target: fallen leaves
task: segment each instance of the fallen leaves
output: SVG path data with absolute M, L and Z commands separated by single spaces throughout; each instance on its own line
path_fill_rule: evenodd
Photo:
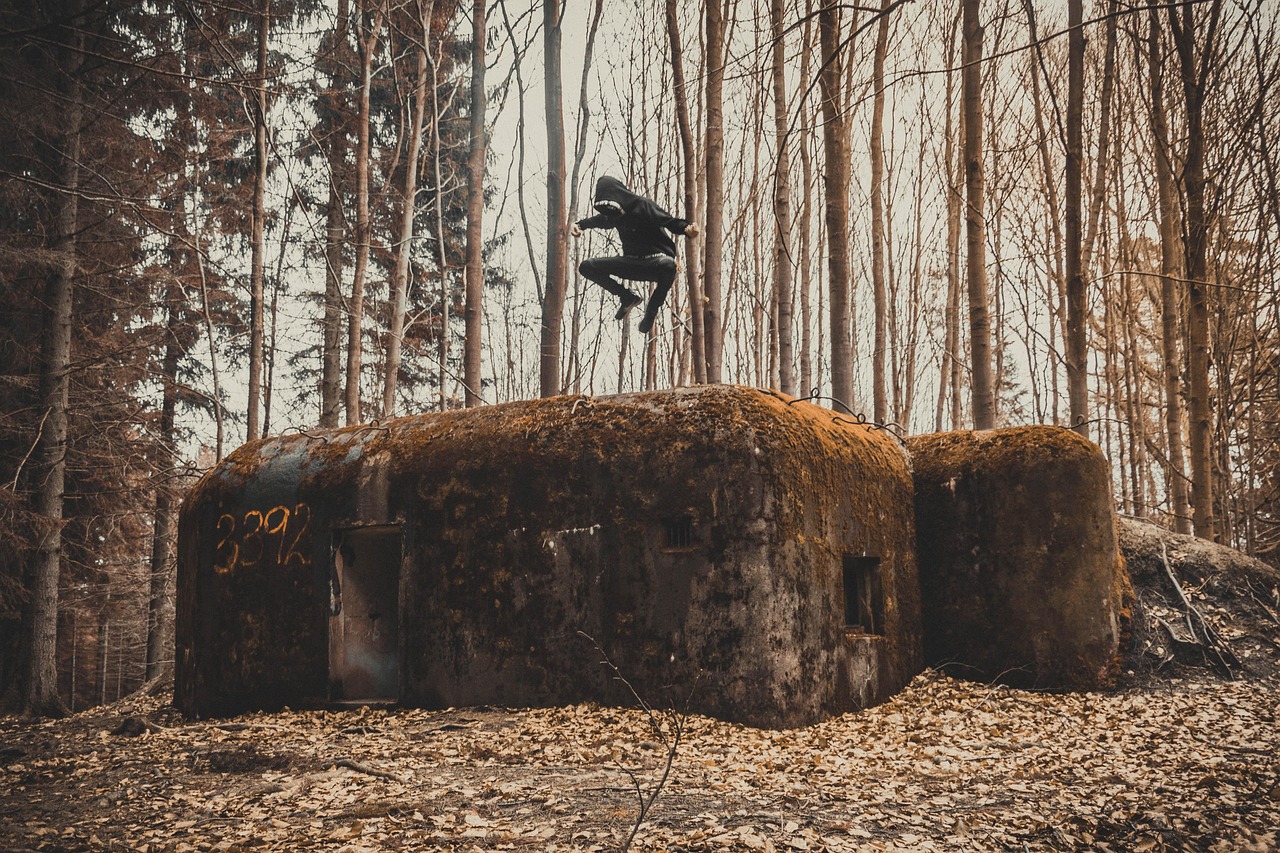
M 632 845 L 635 850 L 794 851 L 1041 849 L 1175 850 L 1179 849 L 1268 850 L 1280 846 L 1275 682 L 1171 682 L 1110 694 L 1039 694 L 956 681 L 928 672 L 885 705 L 798 730 L 768 732 L 699 717 L 690 718 L 670 778 Z M 303 712 L 252 715 L 219 723 L 189 723 L 151 699 L 36 725 L 0 719 L 0 847 L 161 851 L 328 850 L 617 850 L 633 830 L 639 799 L 661 780 L 665 756 L 644 713 L 585 705 L 520 711 L 488 709 Z M 123 715 L 144 715 L 151 724 L 134 736 L 111 735 Z

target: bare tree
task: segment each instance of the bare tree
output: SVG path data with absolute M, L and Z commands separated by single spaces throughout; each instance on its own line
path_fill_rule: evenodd
M 1217 540 L 1217 534 L 1213 509 L 1211 392 L 1209 378 L 1209 326 L 1207 297 L 1207 240 L 1209 224 L 1205 209 L 1204 138 L 1203 114 L 1209 83 L 1216 70 L 1221 0 L 1210 0 L 1202 32 L 1197 33 L 1194 2 L 1167 7 L 1169 24 L 1178 58 L 1185 105 L 1186 149 L 1184 176 L 1186 203 L 1184 238 L 1188 301 L 1189 395 L 1190 445 L 1194 533 L 1198 536 Z
M 356 35 L 360 50 L 361 84 L 357 124 L 356 181 L 356 224 L 355 231 L 356 251 L 349 311 L 345 389 L 345 420 L 348 425 L 362 422 L 360 391 L 363 348 L 363 325 L 365 281 L 370 258 L 372 234 L 369 207 L 369 182 L 371 166 L 370 147 L 371 94 L 374 60 L 377 50 L 384 13 L 380 0 L 360 0 L 356 18 Z
M 250 243 L 251 247 L 251 292 L 250 351 L 248 389 L 247 438 L 251 440 L 262 437 L 261 404 L 262 399 L 264 318 L 264 255 L 265 201 L 268 155 L 267 124 L 267 63 L 271 10 L 271 0 L 261 0 L 257 38 L 257 61 L 254 92 L 254 139 L 255 165 Z
M 176 526 L 176 504 L 172 479 L 177 462 L 174 444 L 178 382 L 178 364 L 187 347 L 188 336 L 182 320 L 183 302 L 181 289 L 175 281 L 165 288 L 166 318 L 165 346 L 161 367 L 161 405 L 156 463 L 161 475 L 156 490 L 151 553 L 145 679 L 149 680 L 171 670 L 173 615 L 172 581 L 173 577 L 173 548 Z
M 947 204 L 946 270 L 947 292 L 944 313 L 945 334 L 939 395 L 936 412 L 936 431 L 942 431 L 944 405 L 950 408 L 950 430 L 961 429 L 963 407 L 962 382 L 963 361 L 960 334 L 960 223 L 963 200 L 964 172 L 963 149 L 964 123 L 964 112 L 954 98 L 954 76 L 950 61 L 954 58 L 956 32 L 959 27 L 961 12 L 958 8 L 949 29 L 946 79 L 945 83 L 946 109 L 944 136 L 944 164 Z
M 1066 117 L 1065 214 L 1065 266 L 1067 297 L 1067 318 L 1065 333 L 1070 425 L 1082 435 L 1088 437 L 1087 339 L 1086 334 L 1086 294 L 1081 269 L 1081 252 L 1082 230 L 1081 223 L 1083 132 L 1084 45 L 1082 0 L 1068 0 L 1068 103 Z
M 563 90 L 561 66 L 561 21 L 559 0 L 544 0 L 543 15 L 545 66 L 544 87 L 548 155 L 547 176 L 547 269 L 545 297 L 543 302 L 540 347 L 540 392 L 542 396 L 551 396 L 561 392 L 560 353 L 563 308 L 567 284 L 567 255 L 566 162 L 563 110 Z
M 674 97 L 678 130 L 683 158 L 682 174 L 685 216 L 697 221 L 698 170 L 689 110 L 676 0 L 666 0 L 666 26 L 670 49 L 673 78 L 672 88 Z M 690 310 L 690 346 L 694 382 L 707 383 L 704 300 L 698 254 L 691 250 L 686 253 L 686 287 Z
M 418 11 L 421 41 L 414 45 L 416 64 L 413 89 L 410 99 L 408 137 L 401 197 L 400 221 L 395 243 L 395 262 L 390 282 L 388 331 L 386 341 L 381 416 L 388 419 L 395 415 L 395 398 L 402 358 L 402 350 L 405 327 L 408 284 L 411 265 L 421 152 L 425 128 L 428 94 L 428 41 L 432 36 L 432 7 L 423 8 L 420 4 Z
M 995 400 L 991 362 L 991 336 L 987 294 L 985 241 L 986 237 L 985 196 L 983 161 L 983 128 L 982 81 L 983 30 L 979 17 L 979 0 L 963 0 L 963 52 L 964 154 L 966 166 L 966 248 L 971 360 L 971 397 L 975 430 L 995 428 Z
M 706 68 L 705 93 L 706 136 L 705 141 L 706 219 L 704 250 L 704 332 L 708 383 L 722 382 L 723 341 L 722 312 L 722 277 L 724 214 L 724 140 L 723 89 L 725 73 L 725 49 L 726 11 L 733 7 L 725 0 L 706 0 L 705 31 Z
M 876 422 L 882 423 L 888 420 L 888 404 L 886 394 L 886 352 L 888 348 L 888 308 L 886 292 L 885 223 L 886 214 L 883 189 L 885 165 L 883 135 L 885 99 L 884 82 L 884 68 L 888 47 L 889 15 L 890 0 L 881 0 L 881 4 L 873 62 L 873 109 L 870 136 L 870 190 L 872 269 L 874 314 L 873 373 L 873 417 Z
M 487 32 L 485 0 L 474 0 L 472 11 L 472 31 L 473 37 L 470 115 L 470 146 L 468 160 L 468 182 L 466 260 L 464 354 L 464 399 L 467 407 L 482 404 L 482 330 L 483 308 L 483 239 L 484 177 L 487 148 L 485 125 L 487 107 L 485 87 L 485 64 Z
M 39 386 L 42 416 L 36 447 L 39 486 L 33 503 L 43 525 L 27 579 L 28 599 L 24 607 L 17 659 L 3 704 L 10 710 L 33 715 L 61 715 L 66 709 L 58 691 L 56 657 L 60 573 L 62 569 L 65 484 L 67 467 L 69 378 L 72 348 L 72 329 L 79 226 L 80 158 L 83 105 L 79 77 L 84 55 L 84 31 L 75 24 L 81 13 L 81 0 L 72 0 L 67 20 L 72 22 L 70 41 L 63 49 L 65 59 L 59 94 L 65 106 L 59 163 L 58 205 L 50 247 L 52 263 L 44 290 L 44 331 L 41 348 Z
M 348 107 L 341 95 L 340 77 L 346 68 L 351 51 L 348 42 L 349 0 L 339 0 L 334 26 L 322 43 L 322 60 L 318 63 L 329 75 L 328 88 L 323 94 L 322 128 L 325 134 L 325 149 L 329 172 L 325 232 L 325 286 L 322 316 L 322 338 L 319 424 L 323 427 L 338 427 L 343 400 L 343 384 L 341 343 L 342 335 L 341 323 L 343 306 L 342 285 L 344 234 L 346 223 L 343 195 L 348 173 L 347 154 Z
M 848 407 L 853 405 L 853 360 L 850 312 L 851 284 L 849 269 L 849 215 L 848 188 L 852 179 L 841 83 L 843 63 L 840 53 L 840 6 L 825 2 L 818 11 L 818 24 L 823 64 L 819 72 L 823 118 L 823 140 L 825 159 L 824 179 L 829 277 L 832 396 Z
M 792 302 L 792 273 L 793 255 L 791 246 L 792 214 L 788 103 L 786 94 L 784 8 L 782 0 L 770 0 L 770 15 L 772 43 L 771 68 L 774 104 L 774 121 L 777 151 L 774 178 L 774 203 L 775 237 L 773 256 L 774 299 L 776 303 L 777 357 L 779 388 L 783 393 L 795 395 Z
M 812 226 L 813 168 L 811 152 L 812 132 L 810 123 L 811 107 L 801 98 L 799 109 L 800 119 L 799 146 L 800 150 L 802 194 L 798 243 L 800 278 L 799 286 L 800 316 L 799 392 L 807 396 L 813 387 L 811 279 L 810 246 Z M 813 43 L 812 0 L 806 0 L 802 36 L 800 80 L 811 80 L 811 59 Z

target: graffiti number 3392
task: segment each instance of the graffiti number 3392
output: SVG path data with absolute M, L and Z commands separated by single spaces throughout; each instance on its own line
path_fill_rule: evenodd
M 281 504 L 265 511 L 251 510 L 239 518 L 230 514 L 221 515 L 217 523 L 218 540 L 215 551 L 214 570 L 219 573 L 226 573 L 238 568 L 247 568 L 274 561 L 281 569 L 292 565 L 307 566 L 311 564 L 311 558 L 305 551 L 300 549 L 311 519 L 311 508 L 305 503 L 299 503 L 291 509 Z

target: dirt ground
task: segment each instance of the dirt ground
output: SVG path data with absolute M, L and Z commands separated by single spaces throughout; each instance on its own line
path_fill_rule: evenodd
M 587 706 L 548 709 L 380 710 L 286 712 L 200 722 L 186 721 L 160 698 L 138 698 L 61 720 L 32 723 L 0 718 L 0 850 L 282 851 L 475 850 L 619 850 L 636 827 L 641 798 L 657 797 L 630 845 L 633 850 L 1274 850 L 1280 847 L 1280 769 L 1276 680 L 1166 679 L 1112 693 L 1049 695 L 965 682 L 927 671 L 890 703 L 791 732 L 758 730 L 707 719 Z

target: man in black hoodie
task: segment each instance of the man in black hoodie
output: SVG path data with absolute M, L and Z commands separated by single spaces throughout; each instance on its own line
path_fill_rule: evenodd
M 580 220 L 573 225 L 572 232 L 576 238 L 586 228 L 612 228 L 618 231 L 622 246 L 622 255 L 590 258 L 580 264 L 579 270 L 582 275 L 622 300 L 615 319 L 622 319 L 628 311 L 644 299 L 619 282 L 615 277 L 636 281 L 654 281 L 656 285 L 639 326 L 641 333 L 648 333 L 675 279 L 677 271 L 675 243 L 667 232 L 693 238 L 700 232 L 696 223 L 672 216 L 651 200 L 630 191 L 618 179 L 603 175 L 597 180 L 594 199 L 597 215 Z

